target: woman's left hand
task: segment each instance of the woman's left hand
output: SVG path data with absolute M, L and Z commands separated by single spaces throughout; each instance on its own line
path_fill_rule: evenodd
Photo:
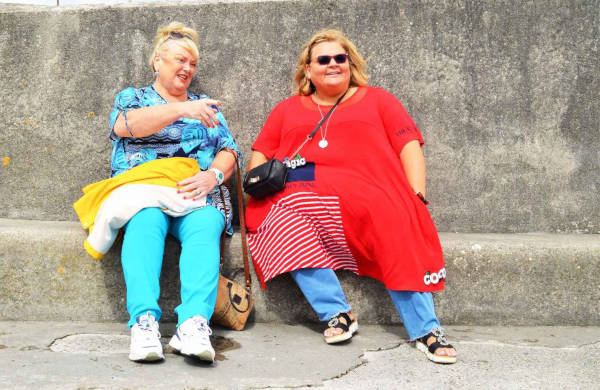
M 178 189 L 178 193 L 183 194 L 184 199 L 191 199 L 195 201 L 204 197 L 213 190 L 214 187 L 218 185 L 215 175 L 212 171 L 201 171 L 194 175 L 177 183 Z

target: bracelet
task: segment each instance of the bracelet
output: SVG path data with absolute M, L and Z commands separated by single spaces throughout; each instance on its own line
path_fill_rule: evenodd
M 429 203 L 425 198 L 421 192 L 415 192 L 415 195 L 426 205 L 430 204 Z
M 123 110 L 123 115 L 125 126 L 128 131 L 133 139 L 135 139 L 136 138 L 129 126 L 128 124 L 127 117 L 127 110 Z

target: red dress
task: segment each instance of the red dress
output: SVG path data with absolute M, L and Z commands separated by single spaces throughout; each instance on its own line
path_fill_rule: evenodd
M 413 140 L 424 142 L 418 129 L 399 101 L 391 94 L 379 88 L 361 86 L 352 97 L 339 105 L 315 136 L 298 152 L 307 165 L 289 171 L 287 184 L 283 191 L 261 200 L 249 200 L 246 211 L 249 245 L 261 285 L 279 274 L 302 268 L 321 268 L 344 269 L 382 281 L 388 289 L 428 292 L 443 289 L 445 277 L 443 256 L 436 228 L 426 207 L 414 193 L 407 180 L 399 156 L 404 144 Z M 321 118 L 318 107 L 309 96 L 294 96 L 279 103 L 270 114 L 252 149 L 261 152 L 268 158 L 283 160 L 299 147 Z M 323 137 L 329 142 L 326 148 L 319 147 L 318 143 Z M 331 107 L 320 106 L 324 115 Z

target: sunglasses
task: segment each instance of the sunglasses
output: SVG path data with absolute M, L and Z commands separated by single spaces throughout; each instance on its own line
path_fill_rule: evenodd
M 180 39 L 187 38 L 191 40 L 193 40 L 191 36 L 188 34 L 183 34 L 179 32 L 170 32 L 169 34 L 169 38 L 172 39 Z
M 337 64 L 341 64 L 345 63 L 348 57 L 348 54 L 344 53 L 341 54 L 338 54 L 333 56 L 327 55 L 325 55 L 317 56 L 317 62 L 321 65 L 326 65 L 330 64 L 332 57 Z

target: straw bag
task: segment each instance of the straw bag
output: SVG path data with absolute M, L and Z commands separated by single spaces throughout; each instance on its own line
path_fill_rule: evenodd
M 241 172 L 237 158 L 237 155 L 230 150 L 223 149 L 232 153 L 236 158 L 236 177 L 239 214 L 242 242 L 242 250 L 244 265 L 245 281 L 246 287 L 220 274 L 218 284 L 217 299 L 211 321 L 212 322 L 234 330 L 243 330 L 254 305 L 254 301 L 251 292 L 251 279 L 249 270 L 249 266 L 246 237 L 246 231 L 241 182 Z M 224 258 L 223 254 L 225 232 L 221 237 L 220 261 L 222 270 Z M 222 190 L 221 195 L 224 207 L 226 206 Z

